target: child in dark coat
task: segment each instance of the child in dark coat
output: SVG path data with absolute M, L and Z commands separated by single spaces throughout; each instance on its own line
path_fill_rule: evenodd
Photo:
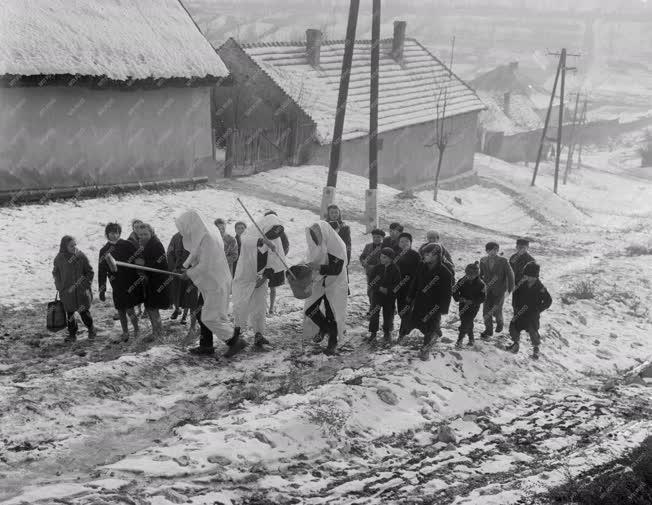
M 373 268 L 380 264 L 380 255 L 383 248 L 382 243 L 386 233 L 380 229 L 375 229 L 371 231 L 372 238 L 372 242 L 365 245 L 365 246 L 359 258 L 361 264 L 365 269 L 368 287 L 367 292 L 369 298 L 370 306 L 372 303 L 372 291 L 369 285 L 372 278 L 371 276 Z
M 419 329 L 424 335 L 424 341 L 420 356 L 422 360 L 426 361 L 430 359 L 430 353 L 435 335 L 441 336 L 441 316 L 448 313 L 451 300 L 451 291 L 453 280 L 453 274 L 446 265 L 442 263 L 442 250 L 438 244 L 431 244 L 423 250 L 423 260 L 419 265 L 409 292 L 408 300 L 411 304 L 410 325 L 407 329 Z
M 537 263 L 531 262 L 524 266 L 522 282 L 516 286 L 512 300 L 514 316 L 510 324 L 509 332 L 513 342 L 506 350 L 515 353 L 519 353 L 519 343 L 521 330 L 528 332 L 533 348 L 533 359 L 539 359 L 540 334 L 539 336 L 540 314 L 551 306 L 552 299 L 548 291 L 539 279 L 540 267 Z
M 479 310 L 481 304 L 484 302 L 486 295 L 485 285 L 479 277 L 480 270 L 478 262 L 467 265 L 465 269 L 465 276 L 460 279 L 453 288 L 452 294 L 454 299 L 459 302 L 459 309 L 460 323 L 458 339 L 455 346 L 459 348 L 463 345 L 464 336 L 468 336 L 468 346 L 474 345 L 474 337 L 473 333 L 474 325 L 474 320 Z
M 128 263 L 134 263 L 138 248 L 131 241 L 120 239 L 122 229 L 118 223 L 108 223 L 105 228 L 105 235 L 108 241 L 99 251 L 98 274 L 99 295 L 100 301 L 105 301 L 106 283 L 107 277 L 111 285 L 114 307 L 118 312 L 122 330 L 122 341 L 127 341 L 129 337 L 128 317 L 131 321 L 134 329 L 134 335 L 138 335 L 139 330 L 138 321 L 133 308 L 143 302 L 141 280 L 136 270 L 128 268 L 118 268 L 115 273 L 110 270 L 107 258 L 109 254 L 117 261 Z
M 382 248 L 380 255 L 380 263 L 372 268 L 369 283 L 369 288 L 371 292 L 372 301 L 370 312 L 369 336 L 368 341 L 373 342 L 376 338 L 379 326 L 380 313 L 382 309 L 383 317 L 383 331 L 384 335 L 383 344 L 387 345 L 391 343 L 391 332 L 393 329 L 393 322 L 395 311 L 395 291 L 401 280 L 400 270 L 393 262 L 395 254 L 393 249 L 389 248 Z
M 90 312 L 90 308 L 92 300 L 92 293 L 91 289 L 94 272 L 85 254 L 77 249 L 76 241 L 73 237 L 65 235 L 61 240 L 59 252 L 54 260 L 53 276 L 55 285 L 67 316 L 68 337 L 64 341 L 69 342 L 75 341 L 78 330 L 78 326 L 75 316 L 75 312 L 79 313 L 82 320 L 88 329 L 88 338 L 92 339 L 97 335 Z

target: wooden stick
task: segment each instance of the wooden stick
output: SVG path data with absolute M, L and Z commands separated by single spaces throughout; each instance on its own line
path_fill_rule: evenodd
M 167 275 L 171 275 L 181 277 L 183 274 L 162 270 L 156 269 L 144 266 L 119 261 L 115 261 L 116 266 L 121 266 L 127 268 L 146 271 L 156 273 Z
M 240 204 L 256 228 L 264 239 L 268 240 L 261 228 L 258 225 L 254 219 L 239 197 L 236 197 L 236 199 Z M 290 276 L 296 281 L 296 277 L 289 268 L 287 264 L 277 251 L 274 249 L 273 251 L 277 256 L 284 266 L 289 273 Z

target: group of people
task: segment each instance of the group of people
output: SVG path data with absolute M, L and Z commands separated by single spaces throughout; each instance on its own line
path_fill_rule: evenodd
M 474 321 L 481 305 L 485 328 L 479 336 L 488 341 L 494 334 L 494 320 L 496 334 L 504 331 L 503 306 L 506 295 L 511 294 L 514 315 L 509 326 L 509 334 L 512 340 L 508 350 L 515 353 L 519 352 L 521 331 L 529 333 L 533 348 L 532 358 L 538 359 L 540 342 L 539 327 L 539 314 L 551 306 L 552 298 L 539 279 L 540 267 L 529 253 L 529 240 L 521 238 L 516 241 L 516 251 L 508 260 L 499 254 L 499 244 L 493 241 L 486 244 L 486 256 L 465 267 L 465 275 L 456 282 L 454 264 L 448 250 L 441 244 L 439 234 L 434 231 L 428 232 L 426 242 L 416 250 L 412 248 L 413 238 L 400 223 L 390 223 L 388 236 L 381 228 L 371 231 L 372 242 L 366 245 L 360 257 L 360 262 L 366 270 L 369 302 L 369 334 L 366 341 L 376 342 L 381 312 L 383 317 L 383 345 L 391 345 L 394 319 L 397 311 L 401 321 L 398 336 L 399 343 L 414 329 L 420 330 L 424 337 L 420 358 L 427 360 L 436 337 L 442 337 L 441 316 L 448 313 L 452 299 L 458 302 L 460 323 L 456 347 L 461 348 L 468 337 L 468 345 L 474 345 Z
M 185 323 L 190 317 L 190 333 L 199 324 L 199 345 L 190 352 L 199 355 L 214 355 L 214 335 L 222 339 L 228 347 L 225 357 L 232 357 L 249 345 L 244 336 L 247 329 L 253 330 L 253 344 L 261 349 L 272 344 L 265 336 L 266 315 L 273 310 L 275 290 L 295 274 L 289 273 L 286 258 L 290 245 L 283 223 L 274 211 L 268 211 L 251 227 L 240 221 L 235 224 L 235 237 L 226 233 L 226 221 L 218 217 L 211 225 L 195 210 L 183 212 L 175 221 L 177 230 L 166 251 L 151 225 L 138 220 L 132 221 L 132 231 L 127 239 L 121 239 L 122 229 L 118 223 L 109 223 L 105 229 L 107 242 L 99 253 L 98 278 L 100 300 L 104 301 L 109 280 L 124 342 L 130 338 L 129 322 L 137 336 L 142 304 L 153 328 L 147 339 L 153 340 L 163 333 L 160 310 L 173 308 L 171 319 Z M 518 239 L 516 253 L 508 260 L 499 254 L 499 245 L 493 241 L 486 245 L 487 256 L 466 266 L 464 276 L 456 282 L 452 257 L 435 231 L 427 233 L 427 241 L 417 249 L 413 249 L 413 238 L 400 223 L 391 223 L 388 234 L 378 228 L 371 232 L 372 242 L 365 246 L 359 258 L 367 277 L 369 332 L 367 342 L 376 342 L 382 313 L 383 345 L 391 345 L 395 314 L 400 316 L 399 343 L 415 328 L 424 335 L 421 358 L 426 360 L 437 337 L 442 335 L 441 316 L 448 313 L 452 298 L 459 302 L 460 325 L 457 346 L 474 343 L 474 320 L 482 304 L 485 329 L 479 336 L 487 340 L 495 333 L 503 332 L 503 306 L 506 295 L 511 293 L 514 316 L 508 329 L 513 342 L 509 350 L 518 353 L 520 332 L 527 331 L 532 341 L 534 359 L 539 357 L 539 314 L 550 306 L 551 298 L 539 279 L 539 266 L 528 252 L 528 240 Z M 347 303 L 350 292 L 348 272 L 351 255 L 351 233 L 336 205 L 330 205 L 324 219 L 307 226 L 305 265 L 310 271 L 310 295 L 304 301 L 304 335 L 319 344 L 327 337 L 326 354 L 333 354 L 346 330 Z M 56 286 L 68 316 L 68 341 L 75 340 L 78 329 L 75 317 L 76 311 L 88 329 L 89 338 L 95 338 L 96 332 L 91 314 L 93 270 L 88 259 L 77 247 L 73 237 L 64 236 L 52 271 Z M 228 317 L 228 303 L 232 301 L 232 323 Z

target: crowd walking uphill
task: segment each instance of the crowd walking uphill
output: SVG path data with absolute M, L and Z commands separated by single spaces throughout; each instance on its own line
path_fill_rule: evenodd
M 275 290 L 294 277 L 286 262 L 290 244 L 283 222 L 274 210 L 265 211 L 257 222 L 250 214 L 251 224 L 236 220 L 233 235 L 227 233 L 227 219 L 206 220 L 197 210 L 187 210 L 175 220 L 177 229 L 166 250 L 151 225 L 134 218 L 129 237 L 124 240 L 120 223 L 107 223 L 104 232 L 107 241 L 100 250 L 98 264 L 98 290 L 101 303 L 110 289 L 122 335 L 111 338 L 115 342 L 129 342 L 131 335 L 151 343 L 165 334 L 160 311 L 172 309 L 170 320 L 190 327 L 183 343 L 196 339 L 195 328 L 199 326 L 198 345 L 189 351 L 196 356 L 214 356 L 216 337 L 226 345 L 225 357 L 232 358 L 249 346 L 246 331 L 251 328 L 254 349 L 268 350 L 275 345 L 266 331 L 266 318 L 274 313 Z M 459 324 L 456 348 L 475 345 L 474 323 L 482 305 L 483 330 L 480 335 L 485 342 L 504 330 L 503 308 L 506 295 L 512 294 L 513 316 L 509 326 L 510 352 L 519 352 L 521 332 L 529 333 L 535 360 L 540 356 L 540 314 L 552 304 L 552 298 L 539 279 L 540 267 L 529 253 L 529 240 L 518 238 L 515 252 L 507 261 L 495 240 L 485 244 L 486 256 L 467 265 L 456 284 L 454 259 L 436 230 L 427 231 L 425 243 L 413 250 L 413 237 L 400 222 L 391 222 L 388 234 L 381 227 L 371 230 L 371 241 L 365 245 L 358 257 L 366 278 L 368 333 L 363 339 L 369 345 L 391 348 L 395 318 L 399 317 L 397 344 L 403 344 L 407 336 L 418 330 L 423 336 L 419 357 L 428 361 L 433 345 L 442 334 L 442 317 L 448 313 L 452 298 L 458 303 Z M 296 266 L 305 269 L 303 297 L 291 286 L 293 294 L 303 300 L 303 337 L 318 345 L 327 338 L 324 354 L 334 355 L 346 330 L 348 308 L 350 259 L 352 253 L 351 230 L 337 205 L 329 205 L 325 218 L 306 227 L 305 261 Z M 78 326 L 75 314 L 79 314 L 91 340 L 97 333 L 91 314 L 93 269 L 72 236 L 64 236 L 54 263 L 53 278 L 67 316 L 68 342 L 77 339 Z M 143 304 L 152 330 L 144 333 L 139 322 L 139 309 Z

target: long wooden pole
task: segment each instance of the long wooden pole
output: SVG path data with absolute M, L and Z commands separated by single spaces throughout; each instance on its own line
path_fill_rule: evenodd
M 373 0 L 372 11 L 372 39 L 371 50 L 370 95 L 369 138 L 369 188 L 365 195 L 366 232 L 370 232 L 377 227 L 377 197 L 378 175 L 378 134 L 379 80 L 380 42 L 380 34 L 381 0 Z
M 576 96 L 575 106 L 573 116 L 571 134 L 569 139 L 567 160 L 564 174 L 563 183 L 565 185 L 567 184 L 567 180 L 570 170 L 575 147 L 575 138 L 577 125 L 579 101 L 580 93 L 577 91 Z
M 577 169 L 581 168 L 583 143 L 584 136 L 580 133 L 580 138 L 578 152 Z M 588 100 L 586 97 L 584 100 L 582 112 L 580 118 L 580 125 L 584 125 L 586 123 L 586 119 L 587 107 Z
M 558 188 L 559 168 L 561 156 L 561 147 L 564 110 L 564 93 L 566 69 L 566 50 L 564 47 L 561 52 L 560 62 L 561 68 L 560 101 L 560 102 L 557 137 L 557 143 L 554 180 L 554 193 L 558 194 Z
M 535 185 L 537 175 L 544 144 L 546 140 L 547 129 L 548 129 L 556 91 L 561 69 L 561 58 L 560 58 L 557 69 L 551 94 L 550 102 L 547 111 L 539 147 L 531 184 L 531 187 Z
M 337 179 L 337 174 L 340 164 L 341 145 L 350 77 L 357 22 L 360 0 L 351 0 L 348 19 L 344 53 L 342 64 L 338 97 L 334 128 L 331 149 L 328 175 L 327 182 L 327 187 L 336 187 Z

